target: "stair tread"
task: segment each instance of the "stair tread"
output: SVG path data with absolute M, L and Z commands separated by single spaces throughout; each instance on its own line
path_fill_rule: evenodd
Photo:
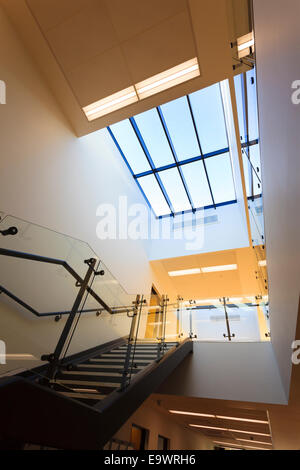
M 89 364 L 80 364 L 80 367 L 89 368 L 94 368 L 96 372 L 98 370 L 100 371 L 101 368 L 108 369 L 117 369 L 122 370 L 122 369 L 119 364 L 98 364 L 98 367 L 97 365 Z M 145 366 L 138 365 L 137 368 L 142 368 Z M 78 370 L 80 370 L 79 368 Z
M 87 387 L 85 386 L 103 387 L 114 388 L 118 388 L 121 384 L 117 382 L 111 382 L 91 381 L 80 380 L 64 379 L 59 379 L 54 383 L 65 385 L 65 384 L 70 385 L 75 385 L 82 386 L 82 388 Z
M 116 363 L 124 364 L 125 360 L 125 356 L 124 358 L 120 357 L 122 358 L 92 358 L 91 357 L 90 362 L 100 363 L 104 362 L 105 363 Z M 148 363 L 152 362 L 152 360 L 148 360 L 142 359 L 134 358 L 134 362 L 144 363 Z
M 73 371 L 64 371 L 63 374 L 58 375 L 61 376 L 59 377 L 66 375 L 75 375 L 90 376 L 109 377 L 117 377 L 121 379 L 122 377 L 122 373 L 111 372 L 107 372 L 103 371 L 104 372 L 92 371 L 86 371 L 82 370 L 82 371 L 75 370 Z
M 107 397 L 107 395 L 103 395 L 94 393 L 82 393 L 76 392 L 60 391 L 59 393 L 65 396 L 73 398 L 82 399 L 80 398 L 84 399 L 101 400 Z

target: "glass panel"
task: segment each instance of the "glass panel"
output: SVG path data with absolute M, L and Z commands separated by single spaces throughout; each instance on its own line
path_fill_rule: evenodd
M 182 160 L 201 155 L 200 154 L 200 150 L 197 141 L 193 125 L 191 116 L 186 97 L 182 97 L 161 106 L 162 111 L 175 149 L 178 160 Z
M 145 155 L 139 142 L 131 125 L 129 120 L 124 120 L 120 122 L 112 125 L 110 128 L 119 144 L 132 170 L 136 174 L 141 173 L 151 169 Z
M 223 107 L 219 85 L 218 83 L 198 91 L 190 95 L 191 102 L 203 153 L 207 153 L 228 147 L 228 145 Z
M 252 195 L 252 171 L 250 163 L 246 155 L 247 149 L 243 149 L 242 153 L 243 161 L 244 174 L 246 187 L 246 191 L 247 197 L 253 196 Z
M 156 108 L 150 110 L 136 116 L 135 115 L 135 119 L 155 166 L 158 167 L 166 165 L 172 163 L 174 163 L 174 159 L 168 143 L 159 117 Z
M 212 200 L 209 188 L 202 161 L 198 161 L 193 163 L 181 166 L 183 174 L 191 195 L 195 208 L 198 208 L 210 205 L 212 204 Z
M 256 306 L 248 306 L 243 304 L 239 304 L 237 308 L 231 308 L 227 306 L 227 312 L 230 326 L 231 334 L 235 335 L 231 340 L 237 342 L 250 341 L 260 341 L 260 333 L 258 321 L 257 308 Z
M 242 90 L 243 86 L 242 87 L 243 79 L 243 74 L 239 74 L 234 77 L 234 81 L 236 98 L 238 117 L 239 125 L 239 130 L 241 139 L 241 143 L 246 141 L 245 137 L 246 133 L 245 128 L 243 102 L 243 94 Z
M 231 162 L 230 158 L 229 153 L 205 159 L 206 166 L 212 190 L 213 195 L 216 203 L 220 203 L 236 199 L 233 177 L 232 172 Z
M 190 204 L 183 185 L 177 168 L 173 168 L 173 169 L 162 171 L 159 174 L 175 212 L 178 212 L 191 209 L 191 205 Z
M 137 180 L 145 194 L 152 208 L 157 216 L 165 215 L 171 213 L 170 209 L 158 184 L 154 175 L 148 175 L 143 177 L 142 177 Z
M 248 116 L 249 124 L 248 122 L 249 132 L 249 141 L 259 138 L 258 123 L 257 101 L 256 80 L 256 72 L 254 68 L 246 72 L 247 91 L 248 103 Z
M 261 166 L 260 153 L 260 149 L 259 144 L 248 147 L 250 148 L 249 149 L 249 153 L 251 162 L 260 180 L 261 180 Z
M 214 341 L 227 341 L 229 340 L 222 335 L 227 334 L 224 310 L 223 306 L 216 304 L 215 308 L 199 308 L 191 310 L 192 314 L 192 333 L 197 335 L 197 340 Z
M 248 199 L 249 214 L 251 233 L 252 240 L 254 245 L 259 245 L 264 244 L 264 227 L 263 212 L 262 197 L 258 197 L 253 200 L 252 199 Z
M 261 183 L 253 169 L 253 192 L 254 196 L 263 194 L 262 193 L 262 190 Z
M 53 352 L 67 318 L 64 312 L 70 312 L 79 290 L 78 278 L 59 264 L 47 263 L 40 261 L 6 256 L 2 253 L 0 257 L 0 285 L 3 286 L 1 301 L 10 308 L 24 320 L 21 331 L 3 330 L 2 338 L 9 346 L 9 357 L 6 364 L 1 366 L 1 373 L 27 368 L 31 368 L 41 363 L 40 359 L 41 355 Z M 6 230 L 10 227 L 16 227 L 18 231 L 16 235 L 0 236 L 0 245 L 3 249 L 64 261 L 82 279 L 86 274 L 88 267 L 85 260 L 95 257 L 98 261 L 94 269 L 104 271 L 103 275 L 91 276 L 89 287 L 110 307 L 126 307 L 130 310 L 135 296 L 128 295 L 102 262 L 99 265 L 99 258 L 87 243 L 11 216 L 5 216 L 0 223 L 0 230 Z M 68 350 L 68 355 L 100 344 L 109 338 L 124 337 L 128 335 L 131 320 L 126 313 L 109 314 L 99 302 L 86 292 L 79 307 L 76 320 L 80 321 Z M 33 324 L 39 322 L 45 322 L 45 331 L 32 342 Z M 51 315 L 46 318 L 38 318 L 38 316 L 51 313 L 62 318 L 57 324 Z M 27 304 L 29 308 L 18 303 L 16 298 L 9 297 L 9 292 Z M 82 308 L 84 313 L 79 316 Z M 96 317 L 96 311 L 100 316 Z

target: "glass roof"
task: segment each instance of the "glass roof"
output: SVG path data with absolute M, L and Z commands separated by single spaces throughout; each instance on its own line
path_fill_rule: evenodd
M 189 212 L 202 208 L 208 208 L 236 202 L 236 196 L 231 163 L 221 91 L 219 83 L 211 86 L 157 107 L 115 124 L 111 125 L 108 129 L 145 198 L 157 217 Z M 257 158 L 253 152 L 253 161 Z

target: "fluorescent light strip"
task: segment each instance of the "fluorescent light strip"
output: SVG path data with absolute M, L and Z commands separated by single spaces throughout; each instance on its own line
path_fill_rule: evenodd
M 221 444 L 225 447 L 235 447 L 251 449 L 262 450 L 270 450 L 265 448 L 250 446 L 245 446 L 241 444 L 240 445 L 238 444 L 229 443 L 220 441 L 212 441 L 217 444 Z
M 238 51 L 241 51 L 250 47 L 254 45 L 254 39 L 252 39 L 244 43 L 237 46 L 238 47 Z
M 189 424 L 189 426 L 199 428 L 208 429 L 224 431 L 228 431 L 228 429 L 226 428 L 218 427 L 208 426 L 192 424 Z
M 245 439 L 241 439 L 237 438 L 235 439 L 239 441 L 249 442 L 261 444 L 272 446 L 272 443 L 265 442 L 261 441 L 257 441 Z
M 212 266 L 208 267 L 202 267 L 201 270 L 202 273 L 214 272 L 223 271 L 236 270 L 237 268 L 237 264 L 231 264 L 229 265 Z
M 271 436 L 270 434 L 256 432 L 248 431 L 243 431 L 234 429 L 219 427 L 210 426 L 193 424 L 189 424 L 189 426 L 199 428 L 217 430 L 229 432 L 234 433 L 242 433 L 250 435 L 256 435 L 268 437 L 272 437 Z M 247 440 L 249 439 L 234 438 L 237 440 L 251 442 L 253 442 L 264 443 L 260 441 Z M 265 444 L 271 445 L 273 444 L 266 443 Z
M 168 272 L 169 276 L 173 277 L 186 275 L 197 274 L 201 273 L 201 272 L 200 268 L 194 268 L 192 269 L 181 270 L 173 271 Z
M 6 359 L 9 360 L 39 360 L 39 359 L 31 354 L 0 354 L 0 360 L 2 361 Z
M 145 80 L 135 85 L 139 98 L 142 99 L 157 93 L 193 78 L 200 75 L 199 67 L 198 63 L 197 58 L 194 58 L 156 75 Z
M 236 417 L 232 417 L 220 415 L 216 415 L 216 418 L 220 419 L 233 420 L 237 421 L 250 422 L 264 424 L 269 424 L 268 421 L 252 419 L 240 418 Z
M 91 121 L 129 105 L 137 101 L 189 80 L 200 75 L 200 72 L 197 58 L 193 58 L 185 62 L 136 84 L 102 99 L 82 108 L 88 120 Z
M 169 410 L 170 413 L 184 415 L 195 416 L 206 417 L 213 418 L 216 416 L 212 414 L 207 414 L 192 412 L 181 411 L 175 410 Z
M 231 264 L 229 265 L 224 265 L 205 267 L 199 268 L 195 268 L 183 270 L 172 271 L 168 272 L 169 276 L 179 276 L 193 274 L 207 273 L 214 272 L 225 271 L 236 270 L 238 269 L 237 264 Z
M 107 97 L 89 105 L 83 108 L 82 108 L 88 120 L 91 121 L 105 115 L 138 101 L 138 98 L 134 87 L 132 86 Z
M 185 415 L 207 417 L 220 419 L 233 420 L 247 422 L 251 422 L 265 424 L 269 424 L 269 422 L 267 421 L 253 419 L 243 418 L 225 416 L 221 415 L 207 414 L 193 412 L 174 410 L 169 410 L 170 413 Z
M 230 429 L 229 427 L 228 431 L 236 433 L 241 433 L 251 435 L 256 435 L 270 437 L 272 436 L 269 434 L 256 432 L 250 431 L 239 430 L 235 429 Z

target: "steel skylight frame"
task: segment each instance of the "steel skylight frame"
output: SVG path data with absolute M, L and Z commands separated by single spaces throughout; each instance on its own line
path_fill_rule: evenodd
M 161 106 L 157 106 L 156 109 L 168 144 L 174 160 L 175 161 L 164 166 L 156 167 L 137 123 L 134 117 L 128 118 L 141 147 L 149 164 L 150 169 L 140 173 L 134 173 L 111 128 L 107 127 L 108 131 L 122 156 L 132 175 L 139 187 L 149 207 L 153 212 L 156 218 L 172 217 L 186 213 L 194 213 L 198 210 L 209 209 L 236 203 L 236 199 L 224 202 L 216 203 L 213 192 L 206 165 L 206 160 L 216 156 L 225 154 L 231 152 L 229 146 L 207 153 L 203 153 L 199 135 L 189 94 L 185 96 L 187 103 L 195 135 L 199 150 L 199 155 L 182 160 L 178 159 L 175 147 L 172 140 Z M 198 161 L 202 161 L 205 175 L 207 182 L 212 202 L 211 204 L 201 207 L 195 207 L 190 191 L 182 170 L 182 166 Z M 171 201 L 160 177 L 160 173 L 173 168 L 177 168 L 181 182 L 190 205 L 190 209 L 177 212 L 175 212 Z M 161 192 L 169 208 L 170 213 L 162 215 L 156 216 L 150 202 L 147 197 L 140 184 L 138 179 L 149 175 L 153 175 L 157 182 Z M 248 127 L 245 127 L 245 142 L 241 143 L 242 149 L 249 152 L 249 148 L 254 145 L 258 144 L 258 139 L 248 141 Z M 247 116 L 247 107 L 246 109 L 247 97 L 243 94 L 244 116 Z M 223 107 L 223 114 L 225 126 L 227 131 L 226 121 Z M 221 98 L 223 106 L 223 97 L 220 89 Z

